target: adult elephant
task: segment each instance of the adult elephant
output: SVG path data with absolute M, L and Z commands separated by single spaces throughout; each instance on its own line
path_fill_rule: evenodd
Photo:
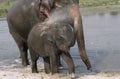
M 28 50 L 27 41 L 28 35 L 33 26 L 34 25 L 39 22 L 43 22 L 48 16 L 48 13 L 45 12 L 50 12 L 53 7 L 54 9 L 54 4 L 55 0 L 21 0 L 18 2 L 8 11 L 7 20 L 9 28 L 9 30 L 11 34 L 18 46 L 20 53 L 20 55 L 22 59 L 22 65 L 27 66 L 29 63 L 27 57 L 28 56 L 27 51 Z
M 29 63 L 27 58 L 27 54 L 28 46 L 26 41 L 28 37 L 28 35 L 33 26 L 39 22 L 39 23 L 44 21 L 48 16 L 49 18 L 49 13 L 52 9 L 63 6 L 67 4 L 69 4 L 74 1 L 70 0 L 21 0 L 19 1 L 8 11 L 7 20 L 9 28 L 9 30 L 12 36 L 17 44 L 18 47 L 20 52 L 20 55 L 22 59 L 22 65 L 27 66 Z

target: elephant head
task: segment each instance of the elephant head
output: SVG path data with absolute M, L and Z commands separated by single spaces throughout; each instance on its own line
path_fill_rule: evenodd
M 53 30 L 49 32 L 47 32 L 51 35 L 47 36 L 47 40 L 56 46 L 59 51 L 68 52 L 69 52 L 71 46 L 72 47 L 75 43 L 75 35 L 74 30 L 70 24 L 64 23 L 55 23 L 55 24 L 48 26 L 50 27 L 54 26 L 54 28 L 48 30 Z
M 61 22 L 60 27 L 62 26 L 62 28 L 57 29 L 56 34 L 54 40 L 55 38 L 55 43 L 58 49 L 65 52 L 69 52 L 70 51 L 70 47 L 72 47 L 75 43 L 75 36 L 74 31 L 71 25 L 67 24 L 62 24 Z

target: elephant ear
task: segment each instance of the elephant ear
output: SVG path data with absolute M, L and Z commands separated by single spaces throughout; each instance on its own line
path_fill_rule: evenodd
M 50 13 L 50 9 L 49 0 L 39 0 L 38 9 L 38 10 L 44 14 L 48 17 L 49 17 Z
M 44 41 L 51 43 L 54 43 L 55 42 L 52 38 L 48 33 L 49 32 L 43 31 L 40 35 L 40 37 L 42 37 Z
M 42 0 L 36 0 L 35 3 L 34 7 L 35 9 L 40 11 L 40 9 L 42 6 Z

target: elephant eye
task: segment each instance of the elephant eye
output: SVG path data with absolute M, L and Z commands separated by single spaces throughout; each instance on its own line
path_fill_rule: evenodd
M 61 35 L 57 38 L 60 40 L 65 40 L 65 37 L 62 35 Z
M 58 37 L 57 40 L 63 40 L 63 37 Z

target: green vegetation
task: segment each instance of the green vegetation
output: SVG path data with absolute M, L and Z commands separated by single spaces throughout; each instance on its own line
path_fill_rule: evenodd
M 6 2 L 0 2 L 0 16 L 5 16 L 8 10 L 15 2 L 12 2 L 8 1 Z
M 116 5 L 120 4 L 120 0 L 80 0 L 80 6 L 83 7 L 96 6 L 103 6 L 112 5 Z
M 93 6 L 91 7 L 96 6 L 102 6 L 115 5 L 119 5 L 120 4 L 120 0 L 80 0 L 80 7 L 89 7 Z M 8 10 L 15 2 L 15 0 L 0 0 L 0 16 L 6 16 L 6 14 Z

